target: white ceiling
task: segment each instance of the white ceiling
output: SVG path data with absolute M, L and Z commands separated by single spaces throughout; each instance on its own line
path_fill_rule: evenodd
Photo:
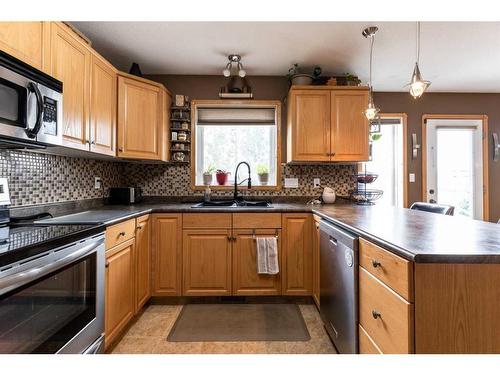
M 375 40 L 374 55 L 373 82 L 375 91 L 404 91 L 403 87 L 410 79 L 415 58 L 415 23 L 411 22 L 72 22 L 76 27 L 92 40 L 94 48 L 120 69 L 127 71 L 132 62 L 138 62 L 144 74 L 174 74 L 219 75 L 224 67 L 229 53 L 240 53 L 247 75 L 285 75 L 289 67 L 296 62 L 305 67 L 320 65 L 325 73 L 342 73 L 349 72 L 357 75 L 366 83 L 368 79 L 369 43 L 360 33 L 366 26 L 377 25 L 379 29 Z M 423 78 L 432 81 L 430 92 L 500 92 L 500 22 L 423 22 L 421 26 L 421 54 L 420 65 Z

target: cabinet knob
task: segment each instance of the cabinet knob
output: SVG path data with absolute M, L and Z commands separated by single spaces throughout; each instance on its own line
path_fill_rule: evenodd
M 143 225 L 139 225 L 135 228 L 138 230 L 141 230 L 143 227 Z
M 374 319 L 376 319 L 381 318 L 381 314 L 377 311 L 376 310 L 372 310 L 372 315 Z
M 121 147 L 119 148 L 118 149 L 119 152 L 123 152 L 123 148 Z
M 124 236 L 127 234 L 125 232 L 121 232 L 120 231 L 119 236 Z
M 105 266 L 107 269 L 109 266 L 109 261 L 106 261 Z
M 375 268 L 380 267 L 382 266 L 380 262 L 376 260 L 373 260 L 372 262 L 372 266 Z

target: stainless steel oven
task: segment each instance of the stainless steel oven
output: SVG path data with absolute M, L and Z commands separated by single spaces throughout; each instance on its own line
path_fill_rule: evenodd
M 104 339 L 104 279 L 105 261 L 104 234 L 101 233 L 51 250 L 3 267 L 0 271 L 0 353 L 94 353 L 102 351 Z
M 44 147 L 48 145 L 62 145 L 62 92 L 63 88 L 61 82 L 5 53 L 0 50 L 0 146 L 4 148 L 13 147 L 17 145 L 34 148 Z

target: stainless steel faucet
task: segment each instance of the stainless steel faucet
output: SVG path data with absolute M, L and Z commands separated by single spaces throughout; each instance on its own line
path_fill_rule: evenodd
M 250 165 L 246 162 L 242 161 L 237 165 L 236 170 L 234 176 L 234 194 L 233 199 L 236 201 L 241 199 L 238 195 L 238 186 L 246 181 L 248 181 L 248 189 L 252 188 L 251 187 L 251 172 Z M 248 178 L 238 182 L 238 170 L 241 164 L 245 164 L 247 166 L 248 172 Z

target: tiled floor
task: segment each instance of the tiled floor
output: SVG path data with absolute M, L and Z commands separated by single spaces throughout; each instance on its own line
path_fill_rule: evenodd
M 279 354 L 319 354 L 336 353 L 324 329 L 318 311 L 314 305 L 299 305 L 312 340 L 304 342 L 200 342 L 187 343 L 168 342 L 166 338 L 183 306 L 176 305 L 150 305 L 128 331 L 111 353 L 116 354 L 131 354 L 136 353 L 151 354 L 264 354 L 268 353 Z

